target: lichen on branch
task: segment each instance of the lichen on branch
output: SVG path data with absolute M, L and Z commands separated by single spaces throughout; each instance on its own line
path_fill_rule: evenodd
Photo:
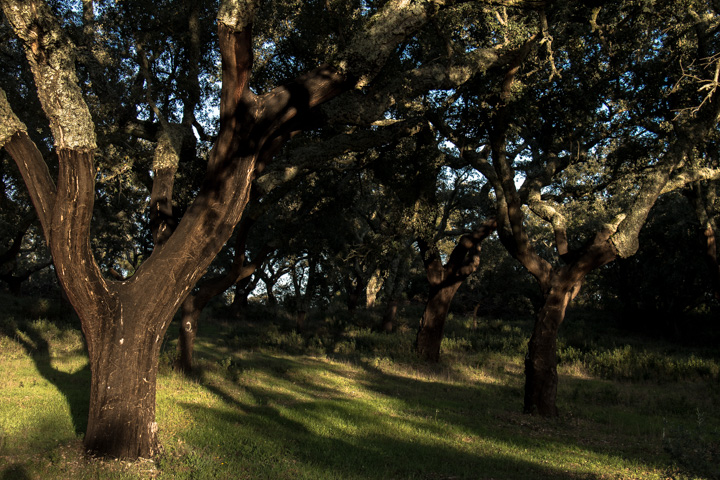
M 259 0 L 223 0 L 220 5 L 217 17 L 218 22 L 224 25 L 235 32 L 242 32 L 248 25 L 252 23 L 254 16 L 259 4 Z
M 23 41 L 27 58 L 33 74 L 38 91 L 38 96 L 44 111 L 49 120 L 56 147 L 80 150 L 92 150 L 96 148 L 96 141 L 94 125 L 87 105 L 82 96 L 75 70 L 76 47 L 60 26 L 45 2 L 34 1 L 3 0 L 0 4 L 6 17 L 12 26 L 17 36 Z

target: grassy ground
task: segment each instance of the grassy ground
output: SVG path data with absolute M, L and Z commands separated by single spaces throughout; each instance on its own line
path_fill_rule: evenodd
M 522 361 L 531 324 L 527 321 L 482 320 L 476 328 L 468 318 L 450 318 L 441 364 L 430 366 L 414 359 L 411 348 L 418 311 L 404 311 L 397 335 L 375 334 L 366 327 L 378 319 L 371 313 L 360 313 L 352 326 L 342 312 L 315 314 L 303 335 L 293 333 L 291 321 L 281 313 L 255 309 L 244 322 L 204 321 L 197 348 L 195 373 L 189 379 L 170 370 L 174 341 L 169 338 L 162 358 L 156 409 L 164 452 L 155 459 L 131 463 L 87 458 L 82 453 L 82 436 L 86 423 L 89 374 L 81 336 L 71 321 L 48 322 L 56 313 L 48 306 L 34 310 L 5 297 L 0 332 L 0 479 L 128 478 L 209 479 L 611 479 L 720 478 L 720 374 L 717 354 L 620 335 L 582 318 L 569 318 L 561 340 L 559 404 L 563 415 L 558 419 L 543 419 L 520 414 L 522 403 Z

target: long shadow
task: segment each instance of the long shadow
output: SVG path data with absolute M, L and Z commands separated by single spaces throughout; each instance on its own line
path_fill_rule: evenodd
M 276 462 L 289 457 L 303 465 L 324 471 L 326 476 L 337 478 L 352 471 L 358 472 L 356 478 L 510 478 L 596 479 L 597 475 L 563 471 L 514 457 L 510 449 L 505 452 L 495 451 L 483 441 L 500 445 L 514 444 L 519 450 L 547 446 L 548 441 L 530 438 L 519 442 L 479 426 L 480 422 L 457 422 L 458 415 L 443 412 L 438 414 L 436 426 L 421 418 L 390 419 L 379 412 L 358 408 L 355 400 L 334 389 L 310 380 L 304 384 L 296 377 L 289 381 L 301 394 L 301 400 L 295 395 L 244 385 L 243 390 L 252 400 L 239 399 L 215 384 L 205 384 L 204 388 L 220 398 L 233 409 L 211 409 L 180 403 L 187 413 L 206 428 L 227 431 L 227 425 L 237 425 L 237 439 L 223 439 L 223 450 L 226 455 L 241 457 L 270 457 Z M 427 412 L 435 394 L 468 398 L 469 393 L 481 404 L 489 404 L 495 398 L 509 396 L 504 387 L 477 389 L 452 385 L 430 386 L 425 382 L 373 372 L 367 372 L 362 381 L 363 389 L 378 383 L 386 386 L 375 393 L 381 395 L 390 395 L 412 407 L 417 404 L 417 412 Z M 474 435 L 483 439 L 482 451 L 473 452 L 434 441 L 432 437 L 446 435 L 448 430 L 442 424 L 451 422 L 472 430 Z M 264 358 L 241 362 L 248 370 L 261 371 L 276 376 L 292 375 L 292 369 L 308 366 L 288 359 Z M 401 423 L 411 429 L 422 431 L 428 436 L 426 441 L 415 442 L 403 439 L 392 433 Z M 289 417 L 288 412 L 297 417 L 320 420 L 313 425 L 326 425 L 331 431 L 323 433 L 309 431 L 307 424 Z M 331 426 L 334 420 L 349 425 L 351 431 L 359 426 L 363 435 L 347 435 Z M 478 415 L 483 408 L 465 404 L 462 415 Z M 194 448 L 203 449 L 208 446 L 197 441 Z M 319 367 L 328 368 L 329 364 L 318 361 Z M 563 442 L 554 442 L 558 448 L 563 448 Z M 395 461 L 398 456 L 403 458 L 402 462 Z M 273 456 L 272 451 L 283 452 Z
M 655 431 L 653 426 L 657 418 L 640 407 L 632 412 L 627 411 L 628 406 L 597 401 L 595 397 L 587 399 L 589 410 L 578 404 L 580 416 L 566 414 L 558 419 L 548 419 L 522 414 L 522 370 L 509 375 L 516 377 L 513 386 L 479 383 L 463 378 L 461 367 L 448 378 L 442 377 L 443 370 L 453 370 L 454 366 L 444 362 L 437 366 L 420 365 L 411 360 L 405 362 L 410 369 L 417 368 L 438 377 L 438 381 L 427 381 L 427 375 L 421 375 L 422 379 L 388 373 L 375 367 L 371 362 L 358 359 L 358 355 L 330 355 L 344 363 L 348 362 L 361 367 L 365 375 L 360 385 L 368 391 L 403 402 L 413 412 L 437 411 L 437 419 L 469 432 L 477 437 L 512 445 L 518 449 L 536 450 L 547 456 L 567 450 L 581 454 L 596 454 L 601 458 L 606 457 L 614 462 L 643 465 L 651 469 L 671 471 L 676 468 L 672 459 L 666 456 L 666 445 L 659 440 L 662 426 Z M 245 369 L 259 370 L 281 378 L 293 369 L 294 358 L 266 357 L 240 361 Z M 268 405 L 275 403 L 294 407 L 294 399 L 242 386 L 245 390 L 256 395 L 258 400 Z M 320 403 L 333 393 L 316 382 L 307 382 L 305 392 L 312 390 Z M 248 402 L 239 402 L 216 387 L 207 386 L 208 390 L 241 409 Z M 590 380 L 575 378 L 570 383 L 577 384 L 580 391 L 593 390 Z M 641 417 L 633 427 L 625 423 L 628 413 Z M 635 429 L 642 430 L 646 438 L 654 447 L 643 444 L 643 438 L 631 433 Z M 281 412 L 265 411 L 272 418 L 282 418 Z M 319 368 L 332 369 L 332 365 L 318 360 Z M 596 412 L 607 408 L 607 417 L 598 418 Z M 323 344 L 327 352 L 333 351 L 332 345 Z M 232 333 L 242 336 L 239 328 L 235 327 Z M 582 434 L 588 430 L 600 430 L 590 435 Z M 301 362 L 304 368 L 309 359 L 304 356 Z M 324 404 L 327 411 L 332 412 L 334 406 Z M 342 368 L 333 373 L 342 375 Z M 503 404 L 507 407 L 497 408 L 497 404 Z M 336 335 L 336 341 L 345 337 Z M 234 348 L 243 348 L 234 342 Z M 362 445 L 358 451 L 367 451 Z M 291 328 L 280 324 L 281 329 Z M 393 438 L 380 435 L 386 440 Z M 260 413 L 251 411 L 251 416 Z M 382 439 L 374 443 L 383 444 Z
M 43 378 L 53 385 L 66 399 L 69 406 L 74 430 L 76 434 L 82 434 L 86 431 L 89 406 L 88 402 L 90 387 L 90 370 L 89 363 L 81 369 L 72 373 L 68 373 L 53 367 L 49 345 L 38 329 L 34 328 L 26 321 L 17 328 L 29 338 L 26 339 L 4 322 L 0 322 L 0 335 L 6 336 L 19 344 L 33 361 L 37 370 Z

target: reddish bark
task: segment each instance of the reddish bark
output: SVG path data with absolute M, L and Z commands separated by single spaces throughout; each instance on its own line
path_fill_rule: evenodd
M 567 306 L 579 291 L 586 275 L 591 271 L 615 259 L 617 254 L 609 239 L 612 232 L 608 229 L 598 233 L 590 245 L 579 252 L 577 260 L 563 267 L 551 270 L 545 279 L 547 287 L 543 292 L 544 303 L 536 317 L 533 333 L 529 342 L 525 365 L 525 388 L 524 409 L 525 413 L 537 413 L 543 416 L 558 416 L 556 404 L 557 390 L 557 337 L 560 326 L 564 320 Z
M 50 122 L 59 162 L 57 188 L 53 182 L 43 158 L 1 95 L 2 137 L 0 141 L 18 165 L 43 228 L 61 284 L 80 319 L 87 344 L 91 371 L 91 399 L 85 447 L 96 454 L 124 458 L 150 457 L 158 450 L 155 419 L 155 389 L 160 343 L 173 316 L 231 235 L 248 201 L 250 186 L 256 170 L 261 168 L 288 138 L 305 126 L 311 110 L 352 87 L 366 85 L 405 38 L 423 25 L 437 9 L 414 9 L 392 0 L 356 39 L 339 63 L 344 71 L 324 64 L 290 83 L 258 96 L 248 87 L 253 63 L 251 5 L 221 2 L 218 35 L 222 67 L 219 133 L 208 159 L 206 174 L 195 200 L 172 233 L 159 230 L 154 250 L 131 277 L 124 280 L 107 280 L 101 273 L 90 247 L 90 225 L 93 210 L 96 142 L 94 125 L 75 74 L 75 47 L 45 2 L 10 0 L 2 2 L 3 13 L 24 45 L 40 101 Z M 157 191 L 157 225 L 167 224 L 171 213 L 166 202 L 172 192 L 165 188 Z M 188 97 L 186 115 L 190 115 L 195 99 Z

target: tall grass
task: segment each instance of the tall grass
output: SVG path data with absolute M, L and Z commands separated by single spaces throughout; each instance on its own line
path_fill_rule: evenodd
M 249 311 L 243 323 L 204 319 L 200 326 L 194 374 L 186 378 L 171 370 L 175 341 L 172 335 L 165 342 L 158 388 L 157 409 L 163 452 L 152 461 L 124 462 L 87 458 L 80 447 L 86 420 L 89 374 L 81 337 L 70 316 L 58 319 L 17 304 L 0 316 L 0 478 L 323 479 L 479 479 L 720 478 L 718 358 L 711 355 L 634 338 L 626 338 L 577 319 L 580 336 L 570 324 L 560 342 L 560 418 L 547 420 L 522 414 L 523 360 L 532 321 L 484 319 L 477 324 L 458 316 L 450 318 L 440 364 L 427 364 L 414 357 L 412 345 L 419 312 L 411 306 L 401 313 L 396 334 L 378 334 L 371 329 L 380 313 L 364 312 L 351 319 L 341 311 L 314 312 L 302 334 L 295 332 L 292 316 L 262 308 Z

